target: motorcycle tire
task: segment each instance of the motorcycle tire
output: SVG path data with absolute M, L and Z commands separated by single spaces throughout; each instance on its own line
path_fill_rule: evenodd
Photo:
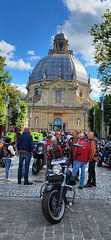
M 111 158 L 110 156 L 109 162 L 109 166 L 111 169 Z
M 33 163 L 32 168 L 32 174 L 35 175 L 39 172 L 39 168 L 38 163 Z
M 97 160 L 99 161 L 97 161 L 97 166 L 100 167 L 102 166 L 102 161 Z
M 39 167 L 41 170 L 44 164 L 44 160 L 41 158 L 39 161 Z
M 40 171 L 43 166 L 43 161 L 44 160 L 40 159 L 38 161 L 33 163 L 32 168 L 32 174 L 35 175 Z
M 58 203 L 60 194 L 58 190 L 53 190 L 49 192 L 44 192 L 42 202 L 42 209 L 45 219 L 52 224 L 56 224 L 60 222 L 64 215 L 65 211 L 65 202 L 63 198 L 62 201 L 60 208 L 59 206 L 58 208 Z
M 5 168 L 3 167 L 5 167 L 5 163 L 4 163 L 3 159 L 4 158 L 0 159 L 1 160 L 0 163 L 1 167 Z

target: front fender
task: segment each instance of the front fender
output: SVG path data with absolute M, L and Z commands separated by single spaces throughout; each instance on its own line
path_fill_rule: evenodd
M 60 184 L 52 183 L 54 184 L 50 184 L 46 186 L 45 191 L 49 191 L 47 192 L 54 190 L 55 189 L 60 190 L 61 186 Z

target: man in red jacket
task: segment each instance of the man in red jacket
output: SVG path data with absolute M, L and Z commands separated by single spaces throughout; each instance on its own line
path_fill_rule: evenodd
M 85 177 L 85 171 L 86 165 L 89 160 L 90 156 L 90 145 L 89 143 L 85 141 L 85 137 L 84 133 L 80 133 L 78 136 L 79 140 L 80 139 L 77 143 L 80 145 L 84 145 L 82 146 L 75 147 L 74 151 L 73 152 L 73 169 L 72 173 L 76 178 L 77 173 L 79 168 L 81 167 L 81 171 L 80 184 L 79 189 L 83 189 Z

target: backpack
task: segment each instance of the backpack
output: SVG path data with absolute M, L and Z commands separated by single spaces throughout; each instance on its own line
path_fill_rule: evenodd
M 3 156 L 5 157 L 9 157 L 9 154 L 11 154 L 9 150 L 8 149 L 9 144 L 4 144 L 3 147 Z
M 51 158 L 55 158 L 56 159 L 61 158 L 60 149 L 59 149 L 57 144 L 53 146 L 50 150 L 50 156 Z

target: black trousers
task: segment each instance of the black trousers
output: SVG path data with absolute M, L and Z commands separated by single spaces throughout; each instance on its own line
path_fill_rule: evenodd
M 91 160 L 89 163 L 89 169 L 88 170 L 89 174 L 88 179 L 88 183 L 91 184 L 91 183 L 96 184 L 96 180 L 95 169 L 95 165 L 96 161 L 95 160 Z

